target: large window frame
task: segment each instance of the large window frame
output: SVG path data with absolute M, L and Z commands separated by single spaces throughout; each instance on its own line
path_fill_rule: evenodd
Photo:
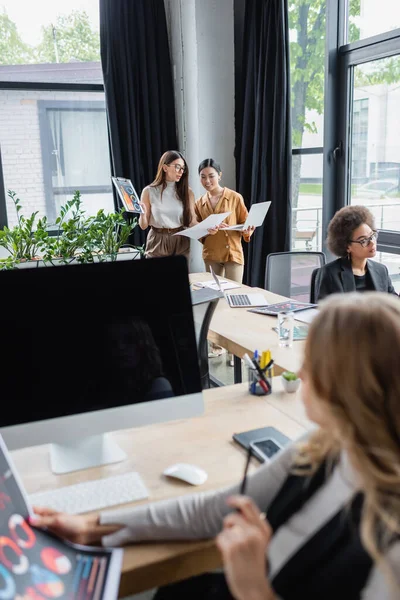
M 334 198 L 330 197 L 332 193 L 327 190 L 327 195 L 324 199 L 325 211 L 325 228 L 336 210 L 350 203 L 351 190 L 352 138 L 352 119 L 351 112 L 353 104 L 354 76 L 354 68 L 358 66 L 372 61 L 394 56 L 400 55 L 400 28 L 351 43 L 345 43 L 348 19 L 347 14 L 348 0 L 339 0 L 337 30 L 337 56 L 334 62 L 334 70 L 337 77 L 333 77 L 333 69 L 330 75 L 332 97 L 338 100 L 334 109 L 334 121 L 337 125 L 337 146 L 340 150 L 337 155 L 336 165 L 336 172 L 330 182 L 334 191 Z M 379 232 L 378 251 L 394 254 L 400 254 L 400 232 L 384 229 Z

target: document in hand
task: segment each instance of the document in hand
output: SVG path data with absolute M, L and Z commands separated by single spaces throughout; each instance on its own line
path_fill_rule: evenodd
M 208 230 L 209 229 L 213 228 L 222 223 L 222 222 L 231 212 L 224 212 L 226 213 L 213 214 L 209 216 L 200 223 L 195 225 L 192 227 L 185 229 L 172 235 L 182 235 L 194 239 L 199 239 L 208 235 L 209 235 Z
M 31 527 L 28 522 L 28 517 L 34 514 L 30 508 L 27 497 L 3 440 L 0 435 L 0 536 L 2 540 L 3 559 L 0 568 L 3 581 L 1 598 L 79 598 L 83 600 L 117 599 L 122 561 L 122 550 L 82 546 L 62 540 L 47 531 Z

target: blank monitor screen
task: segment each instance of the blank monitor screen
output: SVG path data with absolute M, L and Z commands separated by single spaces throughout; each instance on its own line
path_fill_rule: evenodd
M 175 398 L 201 393 L 196 343 L 186 260 L 182 257 L 165 258 L 84 265 L 73 265 L 9 271 L 1 273 L 2 300 L 0 327 L 3 349 L 1 366 L 3 407 L 0 417 L 0 430 L 4 435 L 11 426 L 123 407 L 135 407 L 142 403 L 158 401 L 158 411 L 142 418 L 125 410 L 123 423 L 109 420 L 110 429 L 128 427 L 149 422 L 181 416 L 161 406 Z M 22 440 L 11 440 L 11 447 L 59 440 L 29 438 L 24 445 Z M 57 432 L 65 437 L 65 428 Z

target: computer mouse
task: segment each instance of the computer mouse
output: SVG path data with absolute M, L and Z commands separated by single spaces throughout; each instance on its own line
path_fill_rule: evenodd
M 177 463 L 166 468 L 163 472 L 164 475 L 178 479 L 186 482 L 192 485 L 201 485 L 207 480 L 208 476 L 206 472 L 202 469 L 194 465 L 185 463 Z

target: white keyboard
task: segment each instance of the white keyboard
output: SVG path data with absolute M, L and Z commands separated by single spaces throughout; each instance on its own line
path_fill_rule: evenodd
M 29 495 L 30 504 L 34 506 L 46 506 L 55 510 L 72 514 L 76 514 L 103 509 L 121 504 L 137 501 L 149 497 L 148 491 L 140 475 L 136 471 L 103 479 L 84 482 L 47 491 Z

